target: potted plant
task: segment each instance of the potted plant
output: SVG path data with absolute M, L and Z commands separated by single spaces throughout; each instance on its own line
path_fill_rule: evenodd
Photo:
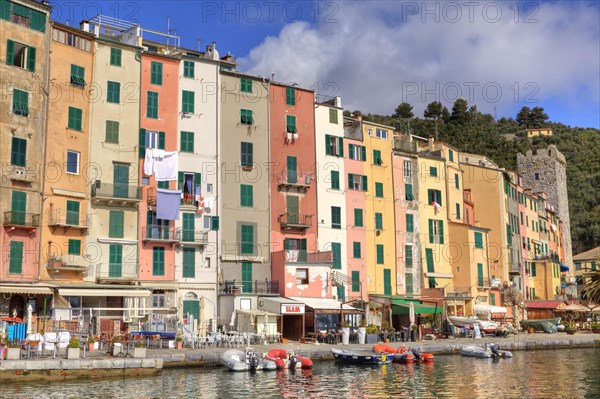
M 115 356 L 116 356 L 121 353 L 122 349 L 121 339 L 120 336 L 114 336 L 112 339 L 112 355 Z
M 565 332 L 570 335 L 572 335 L 576 333 L 577 329 L 576 323 L 572 321 L 565 323 Z
M 17 341 L 14 341 L 9 343 L 6 354 L 6 359 L 9 360 L 16 360 L 20 359 L 20 354 L 21 350 L 20 345 Z
M 369 324 L 366 328 L 366 343 L 369 344 L 376 344 L 379 340 L 379 326 L 378 326 L 374 324 Z
M 176 345 L 176 349 L 181 350 L 183 346 L 183 337 L 179 336 L 177 336 L 175 340 Z
M 139 340 L 141 341 L 136 342 L 134 346 L 134 350 L 133 357 L 136 358 L 145 358 L 146 356 L 146 348 L 143 340 Z
M 359 325 L 358 332 L 358 338 L 359 344 L 365 344 L 366 336 L 366 325 L 367 327 L 366 319 L 364 318 L 362 318 Z
M 91 352 L 94 350 L 95 340 L 96 339 L 92 336 L 91 336 L 87 338 L 88 347 L 88 351 Z
M 76 339 L 71 339 L 67 347 L 67 359 L 78 359 L 80 355 L 80 341 Z
M 350 327 L 348 322 L 344 321 L 341 323 L 342 333 L 342 344 L 347 345 L 349 344 L 350 331 Z
M 599 321 L 595 321 L 591 323 L 592 332 L 595 333 L 600 334 L 600 323 Z

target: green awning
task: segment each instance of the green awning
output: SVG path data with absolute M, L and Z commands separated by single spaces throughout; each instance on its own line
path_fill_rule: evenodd
M 414 305 L 414 314 L 431 314 L 442 313 L 442 308 L 423 304 L 413 301 Z M 392 300 L 392 314 L 409 314 L 410 304 L 411 301 L 407 300 Z

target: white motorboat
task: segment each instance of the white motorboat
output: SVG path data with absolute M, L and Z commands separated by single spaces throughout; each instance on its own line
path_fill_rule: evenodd
M 224 352 L 222 356 L 222 363 L 232 371 L 266 370 L 276 370 L 276 363 L 272 360 L 266 359 L 259 353 L 255 352 L 252 348 L 248 347 L 245 351 L 234 349 L 230 349 Z
M 448 316 L 449 321 L 454 325 L 458 327 L 466 327 L 473 328 L 474 325 L 479 325 L 480 330 L 487 332 L 491 332 L 495 331 L 498 327 L 498 323 L 493 321 L 483 320 L 473 317 Z
M 500 350 L 498 348 L 495 344 L 488 345 L 486 344 L 485 346 L 471 345 L 462 346 L 460 350 L 461 355 L 469 357 L 488 358 L 511 358 L 512 354 L 510 351 Z

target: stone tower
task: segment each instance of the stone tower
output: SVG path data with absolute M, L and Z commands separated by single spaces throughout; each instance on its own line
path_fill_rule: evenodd
M 563 224 L 563 241 L 565 257 L 565 263 L 570 266 L 573 266 L 572 253 L 572 248 L 568 199 L 566 173 L 566 161 L 564 156 L 554 145 L 550 145 L 545 149 L 538 149 L 534 155 L 531 150 L 527 151 L 526 155 L 517 154 L 517 170 L 523 179 L 523 184 L 525 188 L 531 188 L 533 192 L 545 192 L 547 196 L 547 203 L 555 208 Z

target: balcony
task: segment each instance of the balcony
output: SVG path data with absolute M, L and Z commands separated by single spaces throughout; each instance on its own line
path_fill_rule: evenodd
M 271 280 L 260 281 L 256 280 L 252 281 L 247 281 L 227 280 L 222 284 L 220 284 L 220 293 L 228 295 L 251 294 L 278 294 L 279 290 L 279 282 Z
M 287 172 L 281 172 L 277 177 L 278 189 L 288 191 L 291 189 L 296 189 L 297 192 L 305 192 L 309 189 L 312 184 L 313 180 L 313 175 L 299 175 L 295 172 L 291 173 Z
M 415 153 L 417 152 L 417 144 L 416 142 L 406 141 L 408 140 L 401 138 L 403 137 L 394 137 L 394 149 L 395 151 L 399 151 Z
M 182 229 L 184 228 L 177 228 L 175 235 L 175 239 L 180 245 L 191 246 L 205 246 L 208 241 L 208 232 L 201 230 L 195 230 L 197 231 Z
M 96 265 L 96 279 L 97 283 L 109 283 L 132 284 L 138 283 L 138 267 L 137 263 L 129 262 L 130 263 L 113 264 L 105 263 Z
M 279 221 L 282 229 L 299 229 L 304 230 L 312 227 L 312 215 L 297 213 L 287 212 L 289 213 L 283 213 L 279 215 Z
M 290 250 L 278 251 L 273 253 L 273 257 L 283 257 L 286 264 L 296 263 L 309 264 L 326 264 L 331 265 L 333 261 L 332 251 L 327 251 L 309 252 L 306 250 L 300 250 L 288 249 Z
M 38 180 L 38 172 L 35 168 L 31 169 L 21 166 L 12 165 L 8 165 L 6 172 L 6 176 L 11 180 L 15 181 L 19 181 L 29 183 L 36 183 Z
M 516 276 L 517 276 L 521 275 L 522 271 L 522 265 L 519 263 L 510 263 L 509 268 L 509 275 Z
M 40 223 L 40 215 L 38 214 L 15 211 L 8 211 L 4 213 L 4 226 L 10 228 L 10 230 L 19 229 L 34 230 L 38 228 Z
M 79 255 L 68 255 L 64 258 L 60 257 L 53 257 L 49 259 L 46 265 L 47 271 L 51 274 L 60 274 L 64 272 L 68 272 L 79 273 L 87 272 L 89 268 L 89 263 L 86 259 Z
M 87 218 L 81 218 L 79 212 L 74 212 L 62 210 L 54 210 L 50 212 L 48 226 L 51 227 L 53 234 L 57 228 L 63 228 L 63 233 L 71 229 L 79 230 L 81 235 L 82 235 L 88 230 L 89 226 L 89 222 Z
M 100 181 L 96 181 L 92 186 L 91 193 L 92 200 L 94 204 L 103 204 L 111 206 L 134 206 L 141 201 L 142 195 L 142 188 L 140 187 L 124 184 L 116 184 L 104 183 Z
M 171 227 L 162 225 L 150 225 L 143 228 L 143 235 L 142 242 L 155 242 L 170 243 L 174 243 L 178 241 L 175 236 L 175 229 Z

